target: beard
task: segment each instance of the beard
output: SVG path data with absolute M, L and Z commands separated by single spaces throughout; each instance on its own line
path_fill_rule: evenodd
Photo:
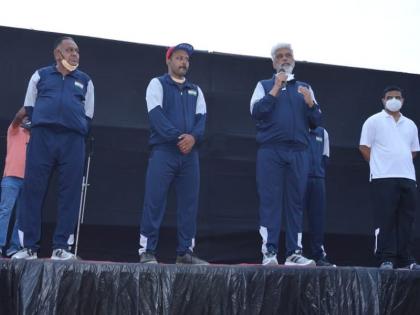
M 292 74 L 295 64 L 295 62 L 294 62 L 290 64 L 288 63 L 282 64 L 277 66 L 276 68 L 277 72 L 279 72 L 283 69 L 286 74 Z

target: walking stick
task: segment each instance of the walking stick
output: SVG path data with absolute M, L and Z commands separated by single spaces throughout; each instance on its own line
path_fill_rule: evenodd
M 82 180 L 81 198 L 80 199 L 79 214 L 78 219 L 76 236 L 75 245 L 75 254 L 77 258 L 77 256 L 79 240 L 80 229 L 81 223 L 82 225 L 84 221 L 85 207 L 86 203 L 87 189 L 89 185 L 89 181 L 88 183 L 89 178 L 90 166 L 91 158 L 93 154 L 93 150 L 94 138 L 90 136 L 87 150 L 88 154 L 87 155 L 87 159 L 85 173 Z

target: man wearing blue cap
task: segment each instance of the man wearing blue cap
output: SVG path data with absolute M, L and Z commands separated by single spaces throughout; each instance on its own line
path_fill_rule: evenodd
M 149 142 L 151 152 L 146 177 L 146 184 L 143 211 L 140 230 L 140 263 L 157 263 L 155 255 L 158 242 L 159 230 L 165 210 L 167 194 L 171 183 L 174 183 L 177 196 L 177 221 L 178 243 L 176 264 L 209 264 L 193 254 L 195 239 L 200 176 L 199 171 L 199 159 L 197 145 L 204 135 L 206 115 L 206 105 L 202 91 L 198 86 L 189 82 L 185 77 L 189 67 L 189 59 L 193 52 L 193 48 L 190 44 L 182 43 L 168 49 L 166 54 L 167 74 L 152 79 L 147 87 L 146 99 L 151 131 Z

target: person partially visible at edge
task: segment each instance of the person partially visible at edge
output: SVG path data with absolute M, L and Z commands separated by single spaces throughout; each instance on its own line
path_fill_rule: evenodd
M 309 230 L 309 248 L 304 250 L 305 254 L 309 253 L 309 257 L 315 260 L 317 266 L 328 267 L 334 267 L 336 266 L 328 261 L 324 243 L 325 224 L 326 208 L 326 186 L 325 182 L 327 166 L 330 154 L 329 136 L 327 131 L 322 127 L 318 127 L 310 130 L 310 138 L 308 150 L 309 164 L 309 168 L 308 181 L 305 194 L 304 208 L 306 211 Z
M 193 52 L 193 47 L 186 43 L 182 43 L 168 49 L 166 55 L 166 62 L 168 69 L 168 73 L 152 79 L 147 87 L 146 100 L 151 132 L 149 142 L 151 151 L 146 176 L 146 184 L 142 217 L 140 227 L 140 263 L 157 263 L 156 256 L 160 226 L 165 212 L 167 196 L 170 185 L 174 184 L 177 197 L 177 224 L 178 242 L 176 264 L 196 264 L 200 265 L 208 263 L 194 255 L 195 240 L 200 178 L 199 167 L 199 156 L 197 145 L 204 136 L 206 116 L 206 105 L 203 93 L 199 87 L 186 79 L 186 75 L 190 65 L 190 58 Z
M 401 113 L 401 109 L 404 104 L 403 90 L 397 86 L 390 86 L 384 89 L 382 97 L 382 104 L 384 108 L 380 112 L 369 117 L 363 124 L 359 148 L 362 155 L 369 164 L 370 168 L 370 181 L 372 201 L 374 213 L 375 234 L 374 252 L 380 268 L 385 269 L 403 268 L 413 270 L 420 270 L 420 268 L 412 254 L 412 240 L 418 193 L 417 188 L 415 170 L 413 159 L 420 150 L 417 125 Z
M 0 219 L 0 257 L 4 252 L 7 257 L 11 256 L 21 249 L 18 234 L 18 214 L 21 203 L 20 200 L 24 177 L 26 154 L 26 147 L 30 137 L 30 132 L 27 126 L 28 121 L 25 109 L 21 108 L 15 116 L 7 131 L 7 149 L 3 176 L 1 184 Z M 9 243 L 7 238 L 9 227 L 10 219 L 13 215 L 13 209 L 15 209 L 13 229 Z
M 273 66 L 276 72 L 271 78 L 258 82 L 251 99 L 250 110 L 252 117 L 255 122 L 257 131 L 256 139 L 258 144 L 256 177 L 259 198 L 260 232 L 262 243 L 263 265 L 278 264 L 277 256 L 282 214 L 284 210 L 286 221 L 286 265 L 293 265 L 304 266 L 315 265 L 315 261 L 305 258 L 302 254 L 301 233 L 303 202 L 308 173 L 308 161 L 306 152 L 309 141 L 309 129 L 320 125 L 321 111 L 315 99 L 311 86 L 304 82 L 296 80 L 293 71 L 295 64 L 294 54 L 290 44 L 281 43 L 274 46 L 271 51 Z
M 71 37 L 64 36 L 55 40 L 53 52 L 55 64 L 36 70 L 30 79 L 24 103 L 24 107 L 31 121 L 31 137 L 28 145 L 25 176 L 23 187 L 23 203 L 19 216 L 19 237 L 23 249 L 13 255 L 11 259 L 36 259 L 41 233 L 41 216 L 44 197 L 46 193 L 51 172 L 56 168 L 58 172 L 58 205 L 57 222 L 53 238 L 53 249 L 51 259 L 58 260 L 77 259 L 71 251 L 74 243 L 74 234 L 77 223 L 85 158 L 85 138 L 89 131 L 94 112 L 94 87 L 92 81 L 88 75 L 78 69 L 80 53 L 77 44 Z

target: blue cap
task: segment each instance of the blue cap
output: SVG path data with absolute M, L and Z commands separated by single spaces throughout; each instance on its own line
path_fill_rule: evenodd
M 194 50 L 193 46 L 187 43 L 180 43 L 179 45 L 173 46 L 169 48 L 168 49 L 166 53 L 166 59 L 169 60 L 174 51 L 181 50 L 185 50 L 183 51 L 187 52 L 188 56 L 190 56 L 193 54 Z

